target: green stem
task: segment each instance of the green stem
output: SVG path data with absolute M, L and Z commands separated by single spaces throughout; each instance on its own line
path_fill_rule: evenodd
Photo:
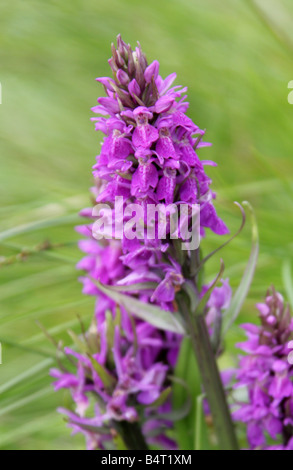
M 233 425 L 219 371 L 211 343 L 204 315 L 192 316 L 183 298 L 179 303 L 181 311 L 185 319 L 191 339 L 192 346 L 197 360 L 204 388 L 211 411 L 213 421 L 221 450 L 238 450 L 238 446 Z
M 204 397 L 203 393 L 202 395 L 197 396 L 196 403 L 196 417 L 195 438 L 195 443 L 194 447 L 196 451 L 201 450 L 201 427 L 203 419 L 203 410 L 202 405 Z
M 130 423 L 126 421 L 122 421 L 119 426 L 119 431 L 128 450 L 143 450 L 147 451 L 148 447 L 140 427 L 138 423 Z

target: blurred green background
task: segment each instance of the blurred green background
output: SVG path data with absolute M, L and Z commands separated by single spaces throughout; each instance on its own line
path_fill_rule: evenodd
M 150 61 L 156 59 L 160 60 L 162 76 L 177 71 L 177 84 L 188 85 L 190 106 L 189 114 L 200 127 L 207 129 L 207 137 L 214 147 L 201 150 L 201 158 L 217 161 L 219 168 L 208 168 L 218 195 L 217 209 L 234 232 L 240 224 L 240 216 L 232 201 L 248 200 L 255 207 L 260 233 L 260 258 L 254 281 L 239 321 L 256 321 L 255 302 L 261 300 L 271 283 L 292 299 L 290 261 L 293 250 L 293 228 L 292 131 L 293 107 L 288 104 L 288 82 L 293 80 L 293 5 L 291 0 L 160 0 L 123 0 L 77 0 L 65 1 L 16 0 L 0 2 L 0 19 L 2 103 L 0 107 L 1 140 L 0 145 L 0 224 L 0 337 L 3 363 L 0 367 L 0 449 L 64 449 L 83 448 L 83 439 L 77 436 L 72 438 L 62 419 L 54 410 L 68 397 L 53 392 L 48 370 L 54 362 L 50 357 L 52 347 L 36 324 L 37 319 L 58 339 L 67 339 L 67 328 L 78 330 L 77 313 L 89 322 L 93 311 L 93 299 L 83 297 L 74 266 L 80 255 L 76 247 L 78 237 L 73 228 L 78 221 L 78 211 L 89 204 L 88 187 L 92 184 L 91 167 L 98 152 L 100 139 L 89 120 L 96 99 L 102 91 L 95 81 L 95 77 L 109 74 L 107 60 L 110 55 L 110 44 L 120 31 L 124 40 L 133 44 L 139 40 Z M 221 254 L 233 287 L 237 288 L 250 252 L 251 237 L 249 223 L 241 235 Z M 233 345 L 243 334 L 235 325 L 227 337 L 227 352 L 222 365 L 233 364 L 236 353 Z M 209 234 L 202 246 L 206 254 L 219 244 L 218 238 Z M 219 255 L 209 263 L 208 278 L 214 275 L 219 265 Z M 48 241 L 53 247 L 45 250 Z

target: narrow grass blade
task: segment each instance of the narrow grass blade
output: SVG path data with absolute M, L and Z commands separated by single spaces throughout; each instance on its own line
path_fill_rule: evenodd
M 4 384 L 0 386 L 0 395 L 9 390 L 13 388 L 22 382 L 30 378 L 54 364 L 54 360 L 52 359 L 47 359 L 41 362 L 40 362 L 26 371 L 18 375 L 9 381 Z
M 27 233 L 47 228 L 60 226 L 73 223 L 77 223 L 80 221 L 79 217 L 75 214 L 65 216 L 51 219 L 47 219 L 39 221 L 33 222 L 9 229 L 0 233 L 0 242 L 3 240 Z
M 245 205 L 250 209 L 252 218 L 252 245 L 250 257 L 243 275 L 242 279 L 238 288 L 232 299 L 230 307 L 226 313 L 223 322 L 223 333 L 226 334 L 228 330 L 235 321 L 238 316 L 249 291 L 253 278 L 256 267 L 258 257 L 259 249 L 259 241 L 257 224 L 254 212 L 252 208 L 248 202 L 244 202 L 243 205 Z
M 283 281 L 287 296 L 290 304 L 293 309 L 293 281 L 292 276 L 291 265 L 290 260 L 286 260 L 283 265 L 282 271 Z
M 17 400 L 3 408 L 0 409 L 0 416 L 4 416 L 6 414 L 16 410 L 34 402 L 38 399 L 48 395 L 54 392 L 54 390 L 52 386 L 43 389 L 35 393 L 18 400 Z
M 203 415 L 203 411 L 202 406 L 204 397 L 203 393 L 196 398 L 196 406 L 195 427 L 195 441 L 194 450 L 201 450 L 201 443 L 202 429 Z

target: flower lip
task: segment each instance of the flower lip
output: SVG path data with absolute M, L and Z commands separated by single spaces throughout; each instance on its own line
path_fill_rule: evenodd
M 136 119 L 139 119 L 141 116 L 148 119 L 148 120 L 152 119 L 153 115 L 153 113 L 149 111 L 149 109 L 145 107 L 141 106 L 139 106 L 133 110 L 133 114 Z

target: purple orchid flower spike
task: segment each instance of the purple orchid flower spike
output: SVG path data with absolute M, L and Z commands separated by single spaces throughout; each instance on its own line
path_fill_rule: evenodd
M 89 449 L 108 448 L 114 445 L 115 438 L 119 433 L 128 449 L 147 449 L 148 444 L 158 444 L 165 448 L 177 448 L 169 433 L 173 423 L 163 415 L 171 412 L 170 377 L 174 371 L 182 339 L 181 335 L 162 330 L 136 318 L 101 290 L 101 284 L 133 296 L 137 300 L 157 306 L 173 315 L 178 314 L 179 301 L 186 295 L 184 287 L 187 282 L 191 283 L 195 295 L 199 298 L 202 286 L 196 285 L 191 273 L 191 248 L 182 250 L 182 256 L 178 256 L 178 248 L 173 237 L 175 230 L 171 223 L 171 213 L 183 203 L 188 208 L 184 218 L 188 229 L 193 223 L 192 205 L 196 203 L 200 217 L 200 229 L 202 238 L 207 228 L 220 235 L 228 233 L 227 227 L 217 214 L 213 204 L 215 195 L 210 188 L 212 181 L 205 172 L 204 165 L 197 152 L 201 148 L 210 144 L 202 141 L 205 133 L 187 115 L 186 88 L 172 86 L 177 74 L 162 78 L 157 60 L 149 64 L 139 44 L 134 50 L 118 35 L 116 47 L 112 44 L 112 56 L 109 63 L 114 78 L 104 77 L 97 79 L 107 95 L 98 99 L 98 105 L 92 109 L 96 116 L 92 119 L 97 131 L 104 133 L 101 151 L 93 168 L 95 183 L 92 193 L 94 201 L 109 205 L 108 219 L 118 221 L 124 226 L 131 221 L 132 215 L 127 209 L 131 203 L 144 212 L 139 232 L 143 237 L 130 238 L 132 227 L 120 237 L 110 236 L 109 229 L 105 232 L 109 239 L 99 240 L 100 231 L 95 233 L 95 215 L 87 209 L 81 214 L 91 220 L 76 230 L 87 238 L 79 243 L 79 247 L 86 254 L 77 267 L 86 273 L 80 278 L 83 285 L 83 292 L 96 298 L 95 321 L 81 339 L 84 343 L 81 353 L 65 347 L 65 354 L 73 368 L 52 371 L 56 389 L 65 388 L 70 390 L 76 407 L 74 412 L 62 409 L 74 433 L 79 432 L 84 434 Z M 230 292 L 225 280 L 222 291 L 215 290 L 208 306 L 212 323 L 215 316 L 226 306 Z M 278 370 L 274 385 L 276 398 L 281 384 L 285 384 L 282 370 Z M 147 210 L 150 205 L 160 206 L 158 212 L 148 220 Z M 121 198 L 122 215 L 117 216 L 115 209 L 116 198 Z M 186 243 L 181 224 L 178 238 Z M 219 406 L 214 399 L 210 404 L 212 412 Z M 234 437 L 228 436 L 229 448 Z M 160 406 L 154 403 L 165 398 Z
M 264 303 L 257 304 L 261 325 L 245 324 L 243 326 L 249 340 L 237 346 L 248 354 L 240 358 L 238 371 L 237 371 L 235 388 L 243 388 L 247 390 L 248 396 L 247 401 L 240 403 L 234 412 L 234 419 L 245 423 L 247 427 L 247 436 L 249 444 L 252 449 L 278 450 L 291 450 L 293 440 L 292 421 L 293 399 L 293 387 L 292 383 L 293 367 L 288 360 L 289 349 L 288 344 L 293 336 L 293 320 L 290 314 L 289 307 L 285 305 L 283 297 L 272 288 L 268 292 Z M 267 435 L 275 441 L 277 445 L 270 445 L 267 441 Z

